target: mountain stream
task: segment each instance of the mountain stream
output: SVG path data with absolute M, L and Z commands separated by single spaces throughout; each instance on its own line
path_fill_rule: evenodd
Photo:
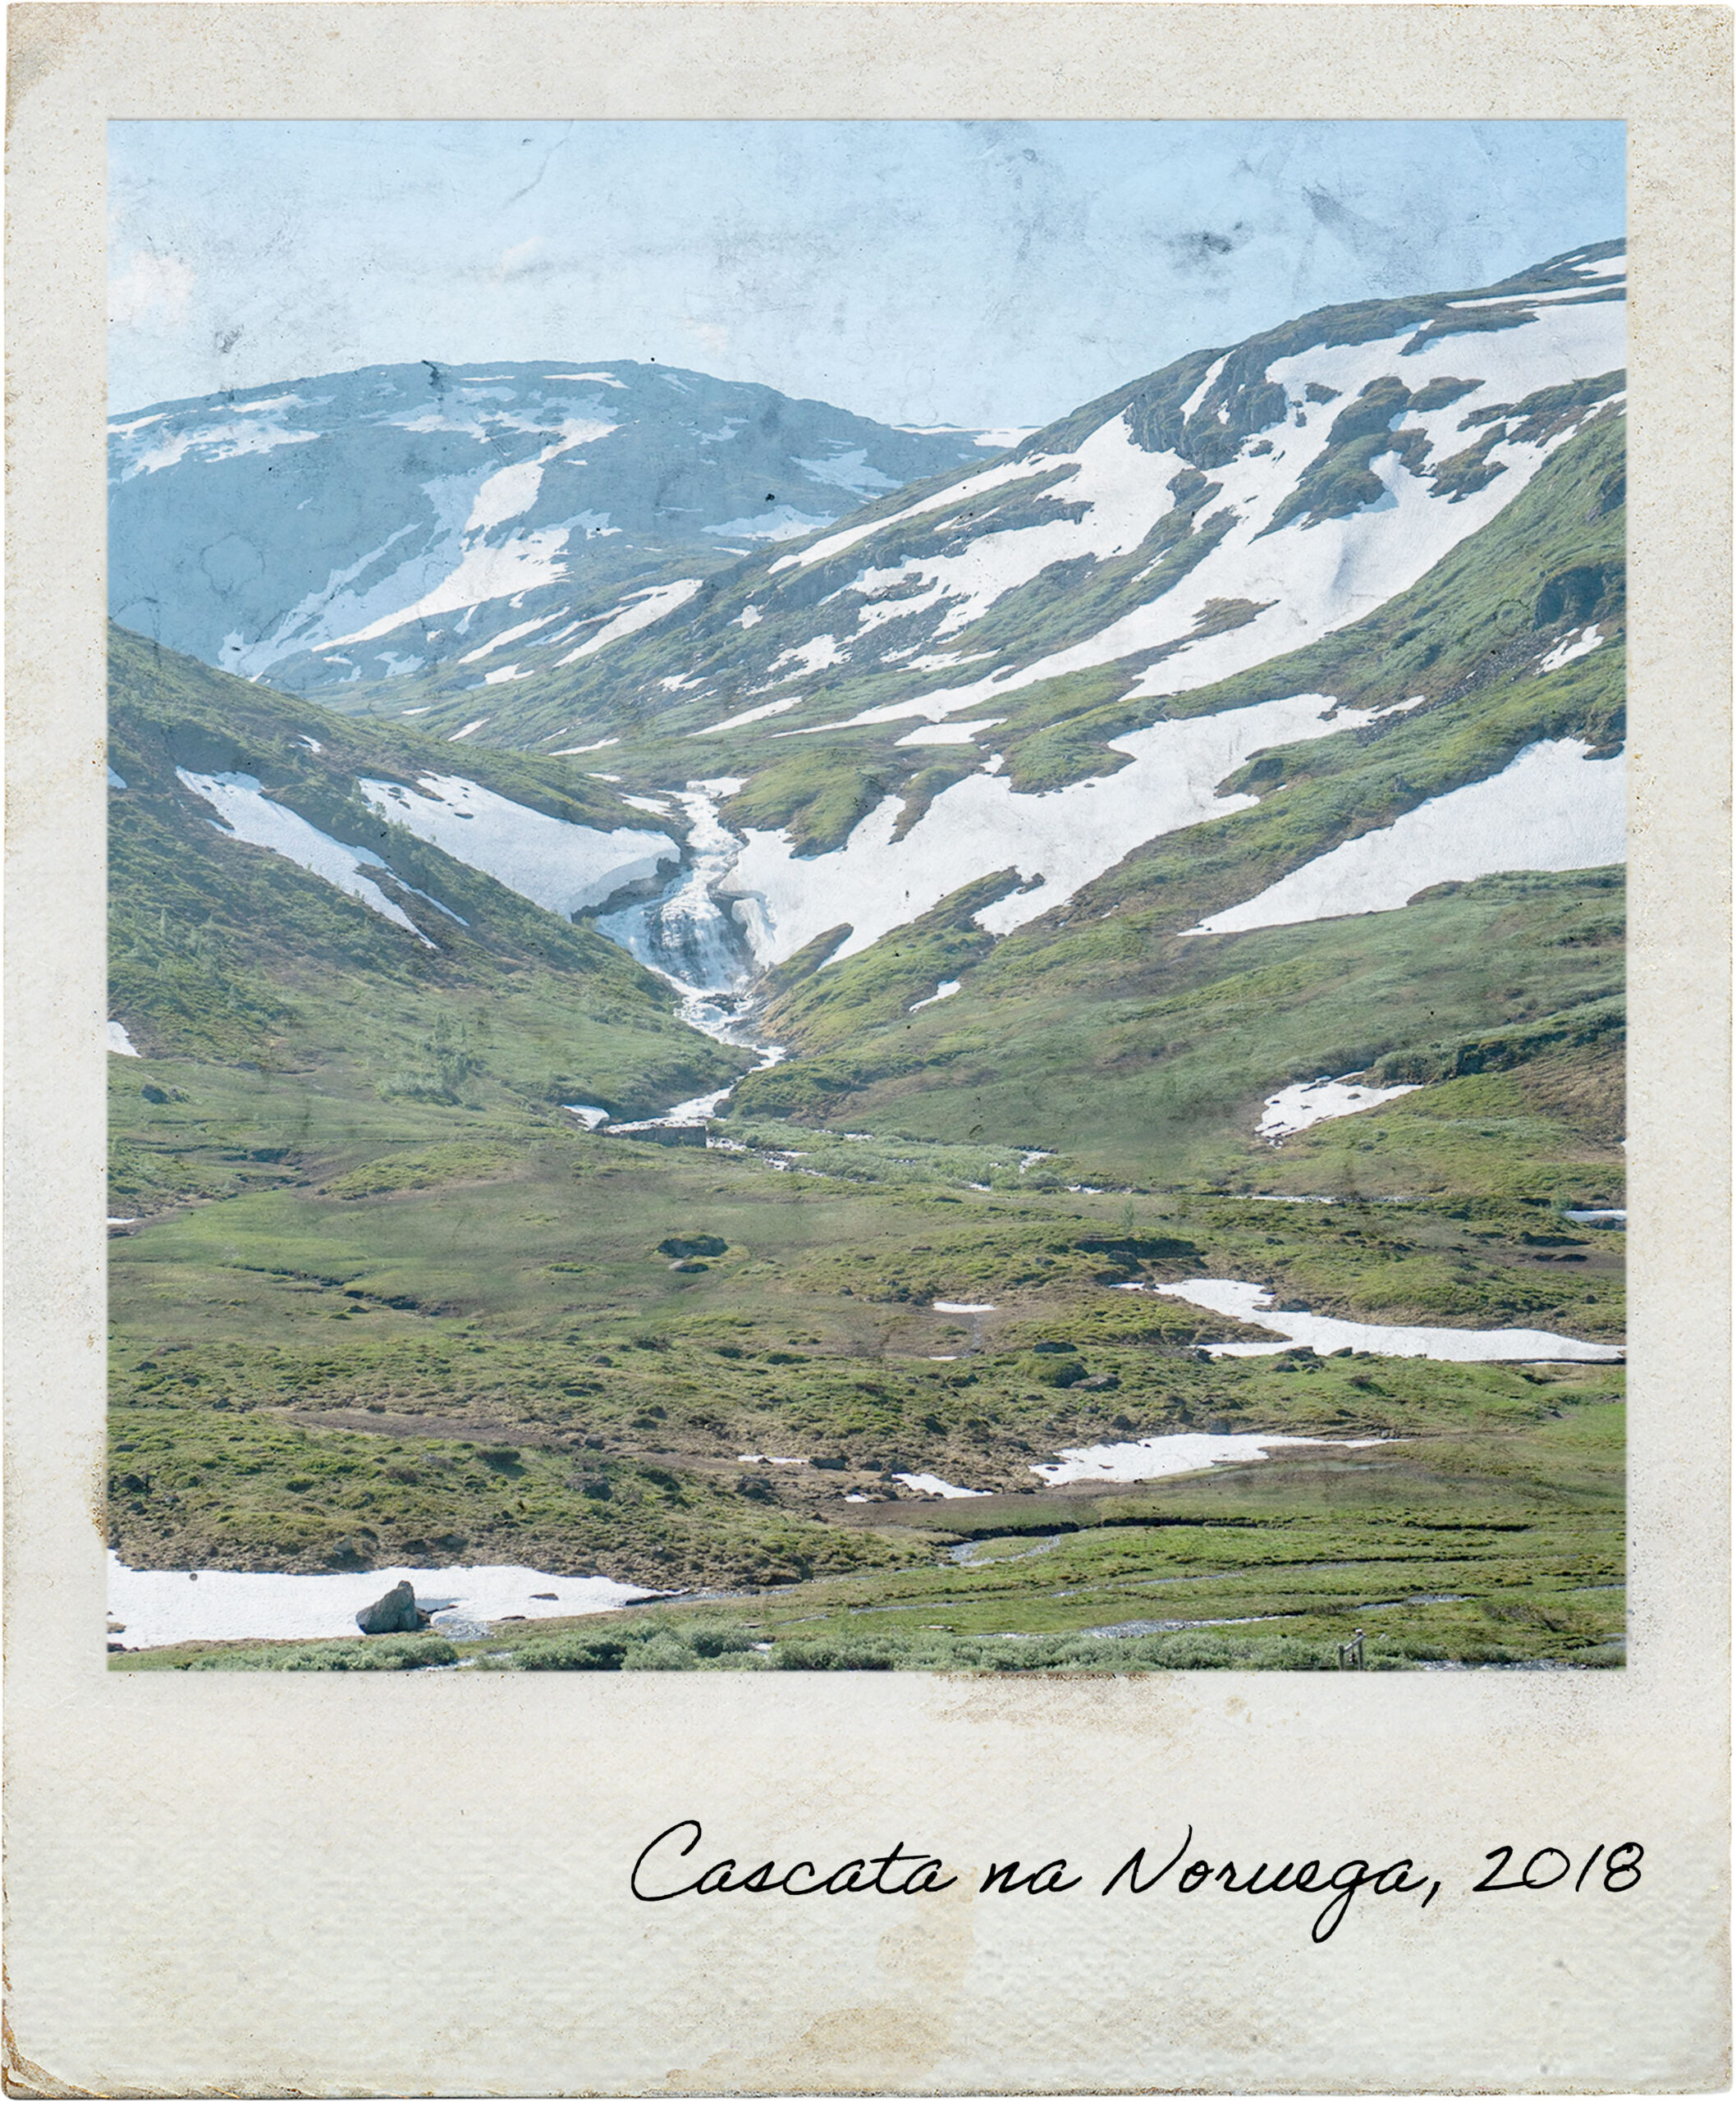
M 718 799 L 737 790 L 739 781 L 720 780 L 689 781 L 685 790 L 668 794 L 686 814 L 690 827 L 687 857 L 670 884 L 655 898 L 642 899 L 594 921 L 598 931 L 626 950 L 677 991 L 682 1021 L 721 1043 L 756 1055 L 760 1070 L 775 1064 L 785 1055 L 785 1046 L 758 1041 L 749 1033 L 754 1009 L 751 988 L 758 972 L 744 931 L 717 890 L 733 869 L 744 843 L 727 829 L 717 815 Z M 733 1083 L 713 1092 L 673 1104 L 660 1115 L 636 1124 L 611 1125 L 616 1132 L 704 1124 L 733 1090 Z

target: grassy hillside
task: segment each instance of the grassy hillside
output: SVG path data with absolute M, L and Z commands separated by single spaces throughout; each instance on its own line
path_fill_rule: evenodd
M 357 776 L 414 783 L 423 771 L 464 774 L 543 813 L 607 830 L 643 820 L 594 783 L 569 781 L 558 766 L 467 751 L 403 730 L 346 722 L 321 707 L 246 684 L 112 629 L 109 766 L 125 786 L 110 793 L 110 1009 L 141 1051 L 199 1067 L 185 1112 L 139 1099 L 131 1060 L 117 1060 L 117 1083 L 135 1092 L 112 1127 L 119 1155 L 115 1193 L 130 1211 L 186 1189 L 230 1186 L 259 1167 L 282 1172 L 296 1140 L 273 1161 L 240 1158 L 274 1148 L 240 1143 L 278 1078 L 293 1076 L 294 1121 L 312 1130 L 341 1100 L 364 1124 L 391 1128 L 427 1103 L 461 1106 L 466 1113 L 547 1116 L 575 1099 L 636 1115 L 726 1082 L 742 1062 L 679 1021 L 673 994 L 614 945 L 380 819 L 355 788 Z M 405 881 L 448 908 L 423 913 L 437 940 L 432 947 L 279 854 L 230 839 L 176 777 L 176 769 L 254 776 L 275 800 L 344 843 L 383 854 Z
M 1121 1522 L 1092 1487 L 1047 1490 L 1029 1469 L 1063 1447 L 1158 1431 L 1257 1430 L 1417 1440 L 1403 1452 L 1342 1453 L 1326 1468 L 1268 1461 L 1260 1481 L 1285 1483 L 1285 1567 L 1344 1559 L 1342 1502 L 1404 1504 L 1413 1467 L 1436 1479 L 1530 1480 L 1550 1454 L 1548 1426 L 1619 1394 L 1619 1367 L 1461 1366 L 1357 1357 L 1202 1360 L 1200 1343 L 1253 1334 L 1179 1301 L 1108 1291 L 1109 1282 L 1231 1274 L 1352 1316 L 1536 1323 L 1593 1337 L 1619 1333 L 1619 1239 L 1576 1230 L 1540 1203 L 1271 1206 L 1224 1197 L 1115 1197 L 970 1187 L 977 1160 L 931 1159 L 928 1181 L 781 1167 L 771 1151 L 669 1151 L 575 1130 L 529 1137 L 485 1125 L 497 1151 L 430 1140 L 460 1112 L 428 1107 L 416 1138 L 340 1129 L 304 1151 L 286 1186 L 186 1209 L 113 1247 L 112 1538 L 132 1565 L 315 1568 L 494 1559 L 670 1585 L 761 1585 L 846 1577 L 870 1586 L 832 1602 L 851 1614 L 898 1608 L 956 1583 L 946 1549 L 966 1532 L 1025 1536 Z M 1614 1477 L 1605 1472 L 1587 1504 L 1537 1487 L 1552 1517 L 1503 1595 L 1561 1586 L 1566 1549 L 1619 1566 Z M 997 1608 L 1028 1631 L 1131 1616 L 1060 1600 L 1079 1577 L 1070 1551 L 1052 1566 L 1030 1564 Z M 1217 1539 L 1166 1530 L 1147 1542 L 1165 1579 L 1220 1564 Z M 896 1485 L 908 1471 L 997 1491 L 979 1503 L 935 1504 Z M 1463 1529 L 1417 1534 L 1411 1560 L 1464 1556 Z M 1210 1489 L 1202 1481 L 1119 1493 L 1138 1508 Z M 932 1310 L 954 1296 L 997 1308 L 973 1320 Z M 803 1468 L 744 1464 L 750 1452 L 804 1457 Z M 721 1252 L 681 1261 L 663 1247 L 702 1240 Z M 159 1084 L 196 1078 L 194 1069 L 153 1060 Z M 1345 1486 L 1344 1468 L 1377 1471 L 1367 1490 Z M 900 1568 L 937 1577 L 884 1590 Z
M 1592 620 L 1619 638 L 1623 584 L 1619 428 L 1612 424 L 1565 446 L 1509 510 L 1388 606 L 1323 643 L 1175 703 L 1193 714 L 1294 691 L 1324 691 L 1363 707 L 1427 695 L 1422 704 L 1362 730 L 1259 754 L 1224 785 L 1259 796 L 1257 806 L 1151 842 L 1045 918 L 994 941 L 973 918 L 1015 877 L 973 885 L 861 955 L 830 964 L 826 940 L 777 973 L 766 1028 L 799 1054 L 737 1088 L 734 1113 L 835 1128 L 854 1124 L 958 1144 L 982 1137 L 1065 1151 L 1079 1178 L 1307 1192 L 1555 1194 L 1619 1189 L 1624 930 L 1619 871 L 1500 876 L 1439 889 L 1401 911 L 1200 939 L 1184 931 L 1302 865 L 1468 781 L 1488 777 L 1538 739 L 1577 736 L 1599 754 L 1619 748 L 1624 730 L 1624 655 L 1617 639 L 1546 674 L 1537 661 L 1564 626 Z M 1263 1098 L 1291 1080 L 1366 1070 L 1377 1084 L 1431 1082 L 1427 1092 L 1271 1147 L 1253 1136 Z M 1058 785 L 1134 717 L 1112 709 L 1076 717 L 1009 753 L 1028 768 L 1047 749 L 1039 788 Z M 938 983 L 956 980 L 958 995 L 913 1014 Z

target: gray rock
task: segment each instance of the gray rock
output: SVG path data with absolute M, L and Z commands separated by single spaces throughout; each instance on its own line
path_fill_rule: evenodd
M 364 1635 L 416 1632 L 426 1618 L 418 1611 L 413 1586 L 405 1579 L 355 1615 L 355 1623 Z

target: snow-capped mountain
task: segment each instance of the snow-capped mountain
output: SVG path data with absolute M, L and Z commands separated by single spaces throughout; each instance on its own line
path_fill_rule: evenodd
M 971 432 L 895 430 L 821 403 L 653 364 L 576 361 L 456 368 L 430 364 L 374 368 L 149 408 L 111 422 L 110 607 L 119 623 L 238 675 L 306 693 L 458 660 L 478 666 L 466 684 L 513 676 L 512 644 L 533 636 L 543 649 L 593 648 L 682 604 L 704 578 L 757 546 L 803 538 L 912 481 L 983 455 Z
M 1031 436 L 1004 458 L 868 506 L 841 528 L 766 553 L 708 583 L 638 651 L 615 652 L 567 689 L 578 701 L 677 672 L 684 729 L 738 727 L 750 702 L 788 730 L 877 680 L 888 698 L 850 720 L 942 721 L 1001 704 L 1015 692 L 1112 665 L 1137 680 L 1134 698 L 1166 700 L 1298 648 L 1372 611 L 1509 504 L 1555 449 L 1623 397 L 1625 266 L 1619 244 L 1604 244 L 1546 263 L 1492 289 L 1322 310 L 1226 350 L 1201 350 Z M 552 652 L 527 649 L 526 662 L 553 670 Z
M 1129 854 L 1175 831 L 1250 808 L 1260 799 L 1225 788 L 1262 751 L 1353 735 L 1428 739 L 1437 709 L 1488 674 L 1468 668 L 1468 637 L 1505 671 L 1547 677 L 1615 640 L 1619 632 L 1619 560 L 1538 572 L 1523 607 L 1482 605 L 1477 565 L 1532 557 L 1466 552 L 1453 602 L 1378 647 L 1354 640 L 1378 612 L 1436 578 L 1459 552 L 1482 547 L 1540 477 L 1599 433 L 1613 492 L 1592 492 L 1604 512 L 1619 500 L 1625 268 L 1619 243 L 1554 259 L 1500 286 L 1318 312 L 1227 350 L 1202 349 L 1024 441 L 992 462 L 880 500 L 832 529 L 777 545 L 658 604 L 643 627 L 611 623 L 584 654 L 528 637 L 507 692 L 464 692 L 425 712 L 448 736 L 473 734 L 640 769 L 642 785 L 680 787 L 688 772 L 739 782 L 721 814 L 744 842 L 720 889 L 762 968 L 841 926 L 837 959 L 909 924 L 966 884 L 1010 868 L 1017 881 L 976 922 L 1004 935 L 1065 903 Z M 1620 806 L 1601 735 L 1538 761 L 1512 785 L 1561 803 L 1547 854 L 1503 845 L 1513 795 L 1486 797 L 1475 868 L 1449 854 L 1431 881 L 1497 867 L 1595 865 L 1619 857 Z M 1520 748 L 1486 755 L 1491 777 Z
M 218 645 L 259 678 L 350 678 L 391 658 L 403 675 L 332 696 L 466 755 L 351 790 L 401 856 L 406 833 L 448 852 L 495 822 L 469 768 L 516 745 L 592 802 L 608 790 L 687 837 L 680 863 L 630 872 L 636 897 L 604 913 L 597 929 L 696 1000 L 776 995 L 794 1057 L 742 1083 L 740 1101 L 804 1101 L 822 1028 L 789 987 L 827 982 L 863 1018 L 887 999 L 896 1042 L 969 1031 L 999 947 L 1058 942 L 1050 987 L 1085 996 L 1072 916 L 1137 911 L 1175 973 L 1276 931 L 1404 909 L 1423 890 L 1509 873 L 1604 869 L 1621 859 L 1624 280 L 1619 244 L 1561 256 L 1500 286 L 1321 311 L 1228 350 L 1203 348 L 1015 444 L 846 511 L 847 497 L 908 464 L 836 421 L 792 452 L 837 512 L 813 531 L 772 516 L 795 486 L 754 472 L 692 529 L 676 567 L 589 574 L 593 612 L 538 566 L 574 557 L 575 481 L 630 456 L 648 475 L 665 426 L 625 414 L 605 431 L 610 387 L 680 392 L 647 368 L 568 374 L 560 396 L 478 373 L 406 401 L 400 373 L 373 407 L 350 399 L 341 446 L 304 430 L 282 396 L 117 433 L 117 506 L 173 478 L 202 449 L 195 492 L 227 471 L 291 474 L 297 460 L 382 458 L 381 476 L 356 471 L 348 538 L 372 563 L 340 571 L 265 631 Z M 584 561 L 666 561 L 654 519 L 772 441 L 710 423 L 710 409 L 683 425 L 680 476 L 622 488 Z M 240 575 L 250 540 L 208 511 L 203 573 Z M 390 524 L 408 483 L 452 529 Z M 221 781 L 230 831 L 265 821 L 248 795 Z M 266 508 L 277 521 L 322 508 L 288 485 Z M 968 447 L 968 433 L 885 433 L 892 442 Z M 595 913 L 601 891 L 561 889 L 562 912 Z M 437 663 L 397 657 L 416 636 Z

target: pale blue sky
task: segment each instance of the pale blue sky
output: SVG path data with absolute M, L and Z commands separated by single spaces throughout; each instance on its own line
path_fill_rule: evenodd
M 1619 122 L 116 122 L 110 126 L 111 402 L 115 410 L 378 363 L 639 358 L 767 384 L 896 423 L 1039 424 L 1196 346 L 1221 346 L 1313 307 L 1367 297 L 1479 286 L 1546 257 L 1624 232 L 1624 129 Z

